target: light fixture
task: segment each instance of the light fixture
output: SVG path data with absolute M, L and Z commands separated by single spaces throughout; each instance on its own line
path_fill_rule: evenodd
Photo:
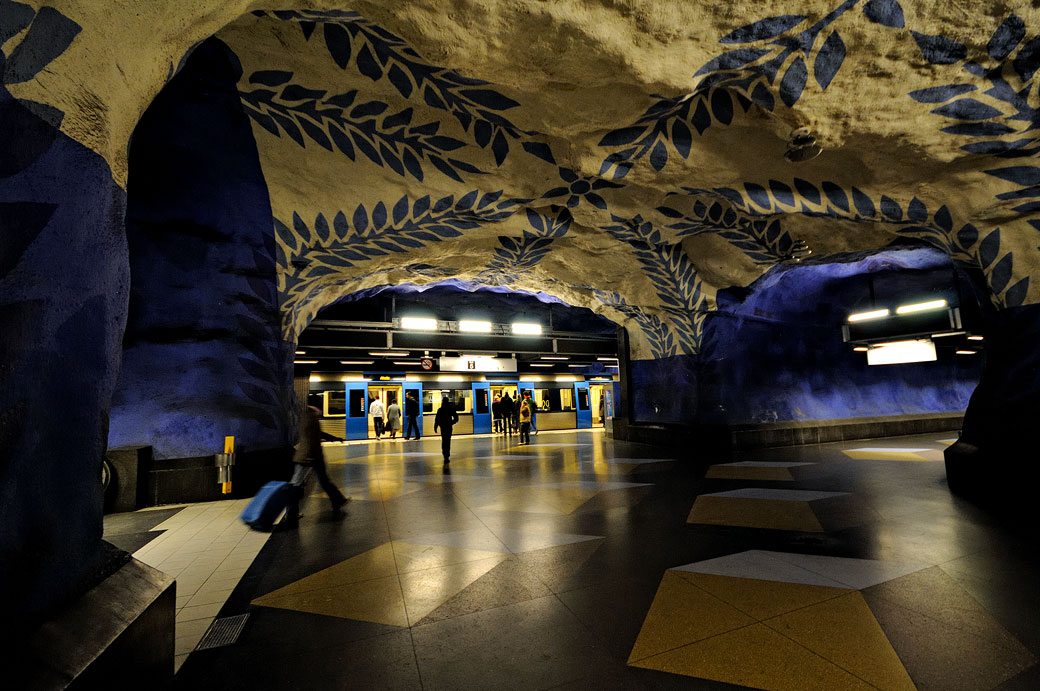
M 399 365 L 417 365 L 421 363 L 417 360 L 407 360 L 405 361 L 393 361 L 392 364 Z
M 606 362 L 613 361 L 618 361 L 618 357 L 597 357 L 597 361 L 602 361 Z
M 549 363 L 531 363 L 530 366 L 533 367 L 553 367 L 556 365 Z
M 540 376 L 534 375 L 524 375 L 526 376 L 526 380 L 534 382 L 540 382 L 544 379 Z
M 593 382 L 609 382 L 613 380 L 606 378 L 605 378 L 593 378 L 588 381 Z
M 569 360 L 569 357 L 565 356 L 541 356 L 541 360 Z
M 441 375 L 437 377 L 437 382 L 462 382 L 464 378 L 460 375 Z
M 896 310 L 896 314 L 905 314 L 922 311 L 942 309 L 946 307 L 948 302 L 944 299 L 899 306 Z
M 341 360 L 339 364 L 348 365 L 369 365 L 374 362 L 371 360 Z
M 309 378 L 309 382 L 321 382 L 323 378 L 319 375 L 311 375 Z
M 865 352 L 869 350 L 869 348 L 865 346 L 857 346 L 859 347 L 854 347 L 853 350 L 859 352 Z
M 488 333 L 492 331 L 492 323 L 488 321 L 460 320 L 458 324 L 459 331 L 465 332 Z
M 976 341 L 980 341 L 984 340 L 984 337 L 980 335 L 972 335 L 967 337 L 967 340 Z
M 846 320 L 850 323 L 883 318 L 889 316 L 890 312 L 887 308 L 860 313 L 850 314 Z
M 570 375 L 559 375 L 555 377 L 555 381 L 560 382 L 577 382 L 577 377 Z
M 495 359 L 497 354 L 486 354 L 470 353 L 460 354 L 459 358 L 460 357 L 469 359 L 470 358 L 476 359 L 487 358 Z
M 568 367 L 575 368 L 584 368 L 589 367 L 589 365 L 584 363 L 577 363 L 573 364 L 569 364 Z
M 304 350 L 296 350 L 295 353 L 297 355 L 302 355 L 306 354 L 306 351 Z
M 342 378 L 342 381 L 347 382 L 356 382 L 367 381 L 364 376 L 358 375 L 347 375 Z
M 977 351 L 971 350 L 958 350 L 957 349 L 956 354 L 961 355 L 972 355 L 977 354 Z
M 294 360 L 294 364 L 317 364 L 319 360 Z
M 934 334 L 931 335 L 932 338 L 938 338 L 962 335 L 966 333 L 965 331 L 952 331 L 950 332 L 946 332 Z
M 411 353 L 408 351 L 370 351 L 367 353 L 371 356 L 400 357 L 404 357 L 409 355 Z
M 405 382 L 419 382 L 423 380 L 417 375 L 415 374 L 407 374 L 405 378 Z
M 541 324 L 533 323 L 515 322 L 511 324 L 512 333 L 516 335 L 541 335 L 542 331 Z
M 902 364 L 904 363 L 933 361 L 937 360 L 935 345 L 929 338 L 921 340 L 908 340 L 877 344 L 867 351 L 867 359 L 868 365 Z
M 427 331 L 436 330 L 438 325 L 436 319 L 432 318 L 408 317 L 403 317 L 400 321 L 401 328 L 409 330 L 425 330 Z

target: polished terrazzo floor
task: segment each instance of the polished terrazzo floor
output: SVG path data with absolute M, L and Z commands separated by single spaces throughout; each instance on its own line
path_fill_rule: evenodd
M 941 454 L 950 434 L 755 451 L 699 470 L 651 447 L 617 442 L 596 431 L 537 435 L 530 446 L 517 446 L 514 438 L 458 438 L 449 472 L 440 463 L 439 439 L 325 447 L 331 475 L 353 498 L 343 518 L 334 518 L 317 487 L 304 506 L 300 528 L 273 532 L 220 609 L 219 618 L 249 613 L 240 638 L 229 646 L 191 652 L 176 676 L 183 689 L 873 689 L 1038 689 L 1040 643 L 1040 550 L 1034 534 L 948 494 Z

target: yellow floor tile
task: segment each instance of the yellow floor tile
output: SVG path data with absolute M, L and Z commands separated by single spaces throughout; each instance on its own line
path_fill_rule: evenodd
M 480 507 L 495 510 L 541 513 L 570 514 L 600 492 L 589 490 L 577 490 L 531 487 L 519 487 L 504 492 L 495 503 Z
M 942 459 L 929 458 L 919 453 L 909 452 L 865 451 L 842 451 L 850 458 L 860 460 L 912 461 L 938 461 Z
M 403 627 L 409 625 L 398 576 L 394 575 L 378 579 L 346 584 L 328 588 L 278 596 L 268 595 L 254 600 L 253 604 L 265 606 Z
M 687 523 L 702 523 L 707 524 L 809 532 L 825 532 L 822 526 L 812 510 L 808 502 L 709 496 L 702 496 L 697 498 L 687 519 Z
M 867 691 L 873 687 L 762 624 L 752 625 L 732 631 L 639 661 L 634 666 L 772 691 Z
M 499 564 L 510 557 L 506 554 L 497 554 L 491 558 L 461 563 L 409 573 L 401 574 L 400 583 L 404 598 L 409 624 L 415 624 L 442 604 L 466 588 L 475 581 Z
M 298 580 L 258 598 L 255 602 L 261 604 L 267 598 L 287 596 L 330 587 L 380 578 L 397 574 L 393 550 L 390 542 L 380 546 Z
M 726 465 L 710 466 L 706 474 L 706 478 L 719 479 L 736 479 L 770 481 L 791 481 L 795 480 L 789 468 L 783 467 L 727 466 Z
M 678 572 L 666 571 L 629 657 L 630 662 L 652 656 L 699 640 L 754 623 L 753 619 L 702 590 L 683 578 Z
M 894 691 L 916 690 L 915 686 L 899 658 L 860 592 L 854 592 L 768 620 L 766 625 L 879 688 Z
M 757 620 L 766 619 L 814 604 L 842 596 L 853 591 L 841 588 L 763 580 L 680 571 L 674 571 L 683 578 Z
M 394 541 L 392 545 L 398 573 L 405 573 L 498 557 L 507 557 L 504 553 L 465 548 L 435 545 L 428 545 L 410 542 Z

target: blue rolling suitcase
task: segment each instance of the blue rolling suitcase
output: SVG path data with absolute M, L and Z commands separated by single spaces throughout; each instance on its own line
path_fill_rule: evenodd
M 255 530 L 262 531 L 270 531 L 279 514 L 288 506 L 294 487 L 287 482 L 281 481 L 272 481 L 263 486 L 241 514 L 241 520 Z

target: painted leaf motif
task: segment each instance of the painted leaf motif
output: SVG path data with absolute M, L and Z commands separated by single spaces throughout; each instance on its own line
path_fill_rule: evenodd
M 460 90 L 460 94 L 471 101 L 483 107 L 495 110 L 504 110 L 519 106 L 519 103 L 493 90 L 485 89 L 467 89 Z
M 780 95 L 781 99 L 789 108 L 794 106 L 800 97 L 806 83 L 807 77 L 807 69 L 804 62 L 801 57 L 797 57 L 788 69 L 780 83 Z
M 1004 290 L 1011 278 L 1013 266 L 1013 255 L 1008 252 L 993 268 L 989 277 L 989 283 L 991 290 L 994 294 L 999 293 Z
M 838 185 L 832 182 L 825 181 L 821 185 L 829 201 L 837 207 L 844 211 L 850 211 L 848 198 L 844 190 Z
M 905 23 L 903 12 L 901 7 L 897 0 L 870 0 L 863 8 L 863 12 L 869 21 L 893 28 L 900 28 L 904 27 Z
M 769 53 L 771 49 L 757 48 L 744 48 L 726 52 L 714 58 L 700 68 L 693 76 L 697 76 L 719 70 L 729 70 L 741 67 L 756 60 Z
M 668 157 L 667 149 L 663 141 L 658 141 L 655 146 L 650 156 L 650 163 L 655 170 L 660 171 L 664 168 L 667 163 Z
M 1026 166 L 1014 166 L 1003 168 L 983 171 L 992 176 L 1023 186 L 1029 186 L 1040 185 L 1040 167 Z
M 549 146 L 545 143 L 528 141 L 521 144 L 524 150 L 542 160 L 555 165 L 556 161 Z
M 82 29 L 80 25 L 52 7 L 44 6 L 38 11 L 22 41 L 12 51 L 3 65 L 3 82 L 7 84 L 21 83 L 30 80 L 66 50 Z
M 1019 43 L 1025 35 L 1026 30 L 1024 22 L 1017 15 L 1011 14 L 1000 24 L 988 42 L 987 49 L 989 56 L 996 60 L 1004 60 Z
M 374 81 L 378 81 L 383 75 L 383 70 L 376 61 L 368 45 L 364 45 L 358 53 L 356 60 L 358 70 L 365 76 Z
M 958 42 L 942 36 L 924 34 L 910 31 L 925 59 L 932 64 L 952 64 L 965 59 L 967 54 L 967 48 Z
M 882 214 L 889 219 L 897 221 L 901 219 L 903 214 L 901 206 L 896 201 L 885 195 L 882 195 L 880 205 Z
M 711 104 L 712 112 L 716 120 L 725 125 L 730 125 L 733 115 L 733 108 L 732 99 L 728 91 L 723 88 L 717 88 L 713 93 L 711 97 Z
M 943 230 L 948 233 L 952 231 L 952 218 L 948 208 L 944 205 L 937 210 L 934 215 L 934 222 Z
M 821 88 L 825 91 L 839 70 L 846 56 L 846 47 L 838 32 L 834 31 L 828 37 L 819 51 L 814 62 L 814 77 Z
M 978 257 L 980 268 L 986 269 L 995 259 L 999 251 L 1000 243 L 1000 229 L 997 228 L 986 236 L 979 245 Z
M 962 98 L 940 107 L 932 110 L 931 112 L 947 118 L 965 120 L 987 120 L 1002 115 L 1000 110 L 971 98 Z
M 978 230 L 971 224 L 966 224 L 957 232 L 956 239 L 957 242 L 960 247 L 965 250 L 969 250 L 978 240 L 979 234 Z
M 1014 129 L 1003 124 L 992 122 L 976 122 L 972 123 L 963 123 L 947 127 L 940 129 L 944 133 L 979 137 L 984 136 L 999 136 L 1014 133 Z
M 344 27 L 336 23 L 329 22 L 323 24 L 323 33 L 327 49 L 334 62 L 343 70 L 349 65 L 351 56 L 351 46 L 349 33 Z
M 976 90 L 976 86 L 971 84 L 950 84 L 911 91 L 908 94 L 911 98 L 919 102 L 926 103 L 941 103 L 949 100 L 961 94 Z
M 388 77 L 390 81 L 402 96 L 406 98 L 411 95 L 413 88 L 411 80 L 407 74 L 398 65 L 393 64 L 388 72 Z
M 294 73 L 288 71 L 272 70 L 254 71 L 248 79 L 249 83 L 273 87 L 282 85 L 290 81 Z
M 1040 35 L 1029 41 L 1019 52 L 1012 64 L 1015 70 L 1023 81 L 1029 81 L 1040 64 Z
M 1028 294 L 1029 277 L 1025 277 L 1020 280 L 1010 287 L 1005 294 L 1004 299 L 1005 306 L 1010 307 L 1014 307 L 1021 306 L 1024 302 Z
M 720 43 L 727 44 L 749 43 L 778 36 L 788 31 L 804 21 L 807 17 L 800 15 L 780 15 L 759 20 L 751 24 L 738 28 L 720 39 Z
M 775 180 L 769 180 L 770 191 L 778 202 L 787 206 L 795 206 L 794 195 L 790 187 L 783 183 Z
M 858 213 L 864 217 L 872 217 L 875 213 L 875 206 L 870 197 L 854 186 L 852 192 L 853 203 Z

